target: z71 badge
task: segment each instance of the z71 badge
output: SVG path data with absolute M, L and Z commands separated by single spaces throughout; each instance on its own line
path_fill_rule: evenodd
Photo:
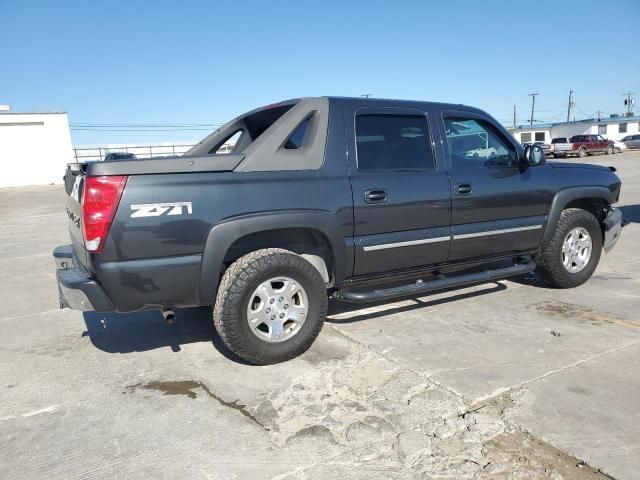
M 171 215 L 171 216 L 187 214 L 188 215 L 192 214 L 192 202 L 170 202 L 168 203 L 140 204 L 131 205 L 132 213 L 130 218 L 147 217 L 155 217 L 165 215 Z

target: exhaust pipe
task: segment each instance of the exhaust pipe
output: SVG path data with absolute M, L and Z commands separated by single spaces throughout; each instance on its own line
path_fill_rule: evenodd
M 175 313 L 171 310 L 162 310 L 162 314 L 164 318 L 166 323 L 170 325 L 174 323 L 175 321 Z

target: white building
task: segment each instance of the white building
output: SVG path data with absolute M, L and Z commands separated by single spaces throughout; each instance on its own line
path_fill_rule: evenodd
M 589 119 L 570 122 L 552 123 L 528 125 L 520 125 L 516 127 L 508 126 L 507 128 L 520 143 L 533 142 L 541 141 L 550 145 L 552 138 L 565 137 L 570 137 L 575 135 L 588 134 L 598 134 L 610 140 L 619 140 L 628 135 L 640 133 L 640 116 L 617 116 L 599 119 Z
M 67 113 L 23 113 L 11 112 L 7 106 L 1 106 L 0 111 L 0 187 L 35 185 L 62 183 L 62 178 L 65 172 L 66 164 L 74 160 Z

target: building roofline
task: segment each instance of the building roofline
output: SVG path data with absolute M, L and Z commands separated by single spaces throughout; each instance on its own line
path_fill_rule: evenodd
M 626 123 L 640 121 L 640 116 L 635 115 L 633 116 L 625 116 L 601 118 L 599 119 L 595 118 L 585 119 L 567 122 L 563 122 L 541 123 L 530 125 L 521 124 L 514 127 L 513 125 L 506 126 L 507 129 L 515 129 L 519 130 L 524 129 L 532 129 L 547 128 L 559 126 L 564 126 L 588 123 L 589 124 L 598 124 L 621 123 Z
M 0 111 L 0 115 L 55 115 L 66 114 L 68 113 L 63 111 L 49 112 L 27 112 L 7 111 Z

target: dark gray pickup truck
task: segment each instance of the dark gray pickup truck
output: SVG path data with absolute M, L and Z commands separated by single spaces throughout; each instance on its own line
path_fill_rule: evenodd
M 461 105 L 424 102 L 332 97 L 296 99 L 260 108 L 238 117 L 211 134 L 182 157 L 98 162 L 68 168 L 65 179 L 71 244 L 54 249 L 61 306 L 81 310 L 129 312 L 144 309 L 161 309 L 168 320 L 174 319 L 173 308 L 212 305 L 214 324 L 226 345 L 241 358 L 259 365 L 289 360 L 307 350 L 321 330 L 330 296 L 353 302 L 369 302 L 495 280 L 534 271 L 549 284 L 562 288 L 578 286 L 590 278 L 602 253 L 614 246 L 622 229 L 622 214 L 611 205 L 617 202 L 622 184 L 612 168 L 546 161 L 543 150 L 535 145 L 523 148 L 496 120 L 481 110 Z M 230 153 L 228 139 L 238 139 Z

